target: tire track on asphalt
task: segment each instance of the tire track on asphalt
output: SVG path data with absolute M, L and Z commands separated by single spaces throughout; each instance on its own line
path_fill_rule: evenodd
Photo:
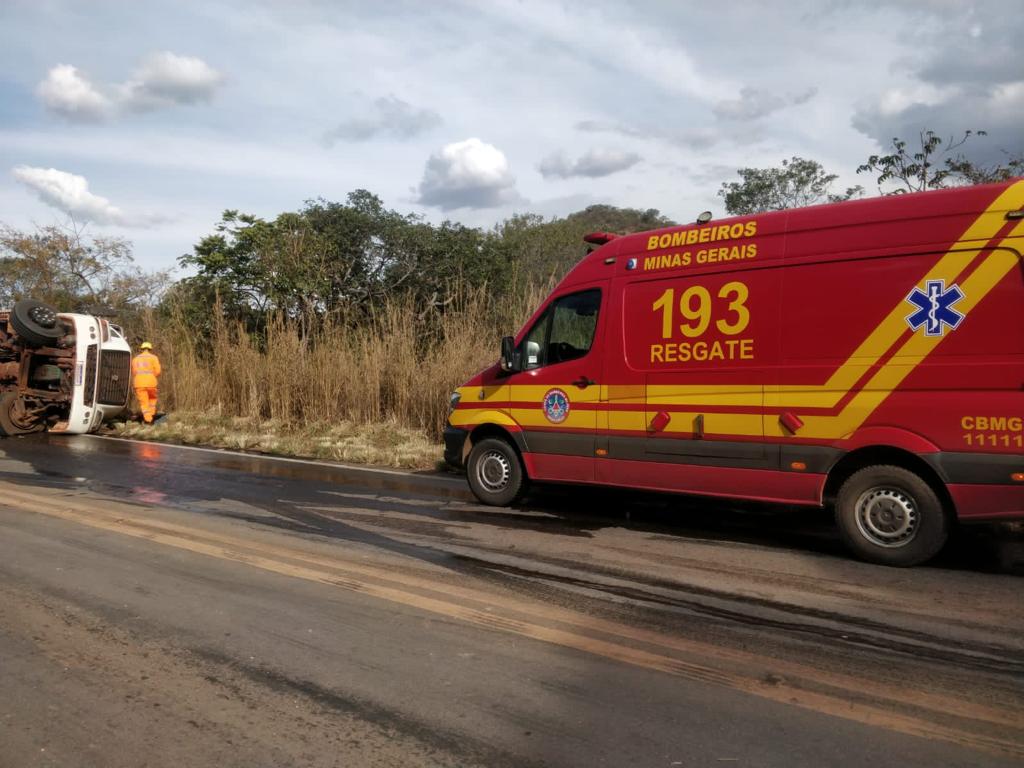
M 1024 724 L 1014 715 L 957 699 L 931 695 L 913 695 L 893 689 L 883 691 L 848 677 L 824 675 L 796 664 L 725 649 L 545 606 L 362 564 L 344 562 L 288 548 L 138 517 L 143 508 L 86 494 L 36 490 L 28 493 L 9 483 L 0 483 L 5 506 L 58 518 L 86 526 L 322 584 L 465 622 L 480 628 L 518 635 L 637 667 L 706 684 L 723 686 L 759 697 L 870 725 L 929 739 L 939 739 L 988 752 L 1024 759 Z M 741 669 L 723 670 L 669 654 L 703 657 Z M 896 705 L 911 712 L 895 712 Z
M 859 610 L 825 610 L 814 605 L 692 583 L 677 583 L 632 573 L 626 577 L 619 571 L 594 563 L 581 564 L 532 552 L 528 557 L 509 553 L 507 548 L 474 541 L 452 539 L 439 544 L 430 534 L 378 525 L 380 517 L 393 517 L 373 510 L 346 507 L 341 513 L 335 507 L 290 503 L 330 520 L 343 520 L 366 531 L 385 532 L 391 539 L 421 548 L 447 553 L 477 567 L 529 581 L 547 583 L 570 591 L 599 592 L 608 598 L 628 600 L 635 603 L 678 608 L 736 623 L 776 629 L 792 634 L 803 634 L 815 640 L 842 640 L 843 644 L 918 657 L 924 654 L 932 661 L 1003 675 L 1024 673 L 1024 658 L 1017 647 L 1019 635 L 1013 626 L 1000 626 L 1003 643 L 964 642 L 947 637 L 937 639 L 924 630 L 867 617 Z M 806 595 L 835 595 L 835 589 L 816 589 L 817 581 L 811 577 L 734 564 L 724 566 L 691 558 L 681 558 L 659 553 L 643 559 L 650 562 L 678 561 L 686 572 L 730 577 L 743 576 L 749 585 L 788 587 L 796 586 Z M 992 635 L 995 627 L 990 623 L 958 621 L 956 616 L 942 616 L 943 626 L 956 625 Z M 853 591 L 838 596 L 849 605 L 868 603 L 865 594 Z M 605 545 L 602 549 L 632 557 L 641 556 L 635 549 Z M 871 608 L 897 614 L 898 605 L 874 602 Z M 935 620 L 934 612 L 916 614 L 909 608 L 900 617 L 921 615 L 924 619 Z

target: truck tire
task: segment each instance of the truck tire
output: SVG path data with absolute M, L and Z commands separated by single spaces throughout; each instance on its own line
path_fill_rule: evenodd
M 10 315 L 10 324 L 21 339 L 31 346 L 44 346 L 54 343 L 66 334 L 59 322 L 56 310 L 48 305 L 33 299 L 23 299 L 15 303 Z
M 471 490 L 480 502 L 493 506 L 508 506 L 521 497 L 525 489 L 525 473 L 516 450 L 505 440 L 498 438 L 487 438 L 474 445 L 467 460 L 467 477 Z
M 41 431 L 45 428 L 45 424 L 41 421 L 28 418 L 23 409 L 23 401 L 17 392 L 5 392 L 0 395 L 0 435 L 13 436 L 28 434 Z
M 902 467 L 883 465 L 865 467 L 851 475 L 840 488 L 835 507 L 836 524 L 847 546 L 860 558 L 873 563 L 901 567 L 918 565 L 934 557 L 943 547 L 948 537 L 950 525 L 949 516 L 935 490 L 920 476 Z

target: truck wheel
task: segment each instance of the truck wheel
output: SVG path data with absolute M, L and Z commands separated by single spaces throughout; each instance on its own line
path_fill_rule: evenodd
M 25 401 L 15 392 L 0 393 L 0 434 L 8 436 L 15 436 L 42 431 L 45 427 L 44 423 L 38 419 L 29 415 L 25 408 Z
M 60 339 L 65 333 L 58 320 L 57 313 L 55 309 L 34 299 L 23 299 L 15 303 L 10 315 L 10 324 L 18 335 L 28 344 L 34 346 L 45 346 L 53 343 Z
M 935 490 L 918 475 L 901 467 L 881 465 L 867 467 L 854 473 L 841 486 L 836 502 L 835 513 L 838 528 L 847 546 L 859 557 L 873 563 L 903 567 L 920 564 L 935 556 L 945 544 L 949 531 L 949 518 Z
M 487 438 L 474 445 L 467 460 L 467 478 L 471 489 L 478 500 L 485 504 L 495 506 L 508 506 L 521 496 L 524 490 L 525 473 L 516 451 L 507 441 L 497 438 Z

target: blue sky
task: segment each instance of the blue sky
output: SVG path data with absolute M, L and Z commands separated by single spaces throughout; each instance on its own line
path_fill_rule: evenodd
M 990 135 L 967 146 L 982 163 L 1024 150 L 1024 68 L 1018 47 L 1024 25 L 1017 2 L 909 2 L 542 2 L 536 0 L 473 2 L 276 2 L 212 0 L 168 3 L 40 0 L 5 0 L 0 6 L 0 222 L 19 228 L 64 221 L 69 213 L 95 233 L 127 237 L 143 267 L 169 268 L 231 208 L 270 217 L 318 196 L 339 200 L 356 187 L 370 189 L 398 210 L 488 227 L 516 211 L 558 216 L 597 202 L 659 210 L 685 221 L 705 209 L 722 212 L 716 190 L 742 166 L 773 166 L 793 154 L 817 160 L 841 177 L 836 187 L 859 183 L 875 194 L 871 179 L 854 175 L 856 166 L 895 136 L 913 137 L 926 126 L 944 135 L 984 128 Z

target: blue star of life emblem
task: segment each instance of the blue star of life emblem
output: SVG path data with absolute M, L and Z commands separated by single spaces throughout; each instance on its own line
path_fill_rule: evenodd
M 912 330 L 918 330 L 921 326 L 925 326 L 925 336 L 942 336 L 947 326 L 955 330 L 966 316 L 952 307 L 954 304 L 964 298 L 964 294 L 957 284 L 953 284 L 947 290 L 944 279 L 926 281 L 926 291 L 916 287 L 905 299 L 918 309 L 906 317 L 906 321 Z

